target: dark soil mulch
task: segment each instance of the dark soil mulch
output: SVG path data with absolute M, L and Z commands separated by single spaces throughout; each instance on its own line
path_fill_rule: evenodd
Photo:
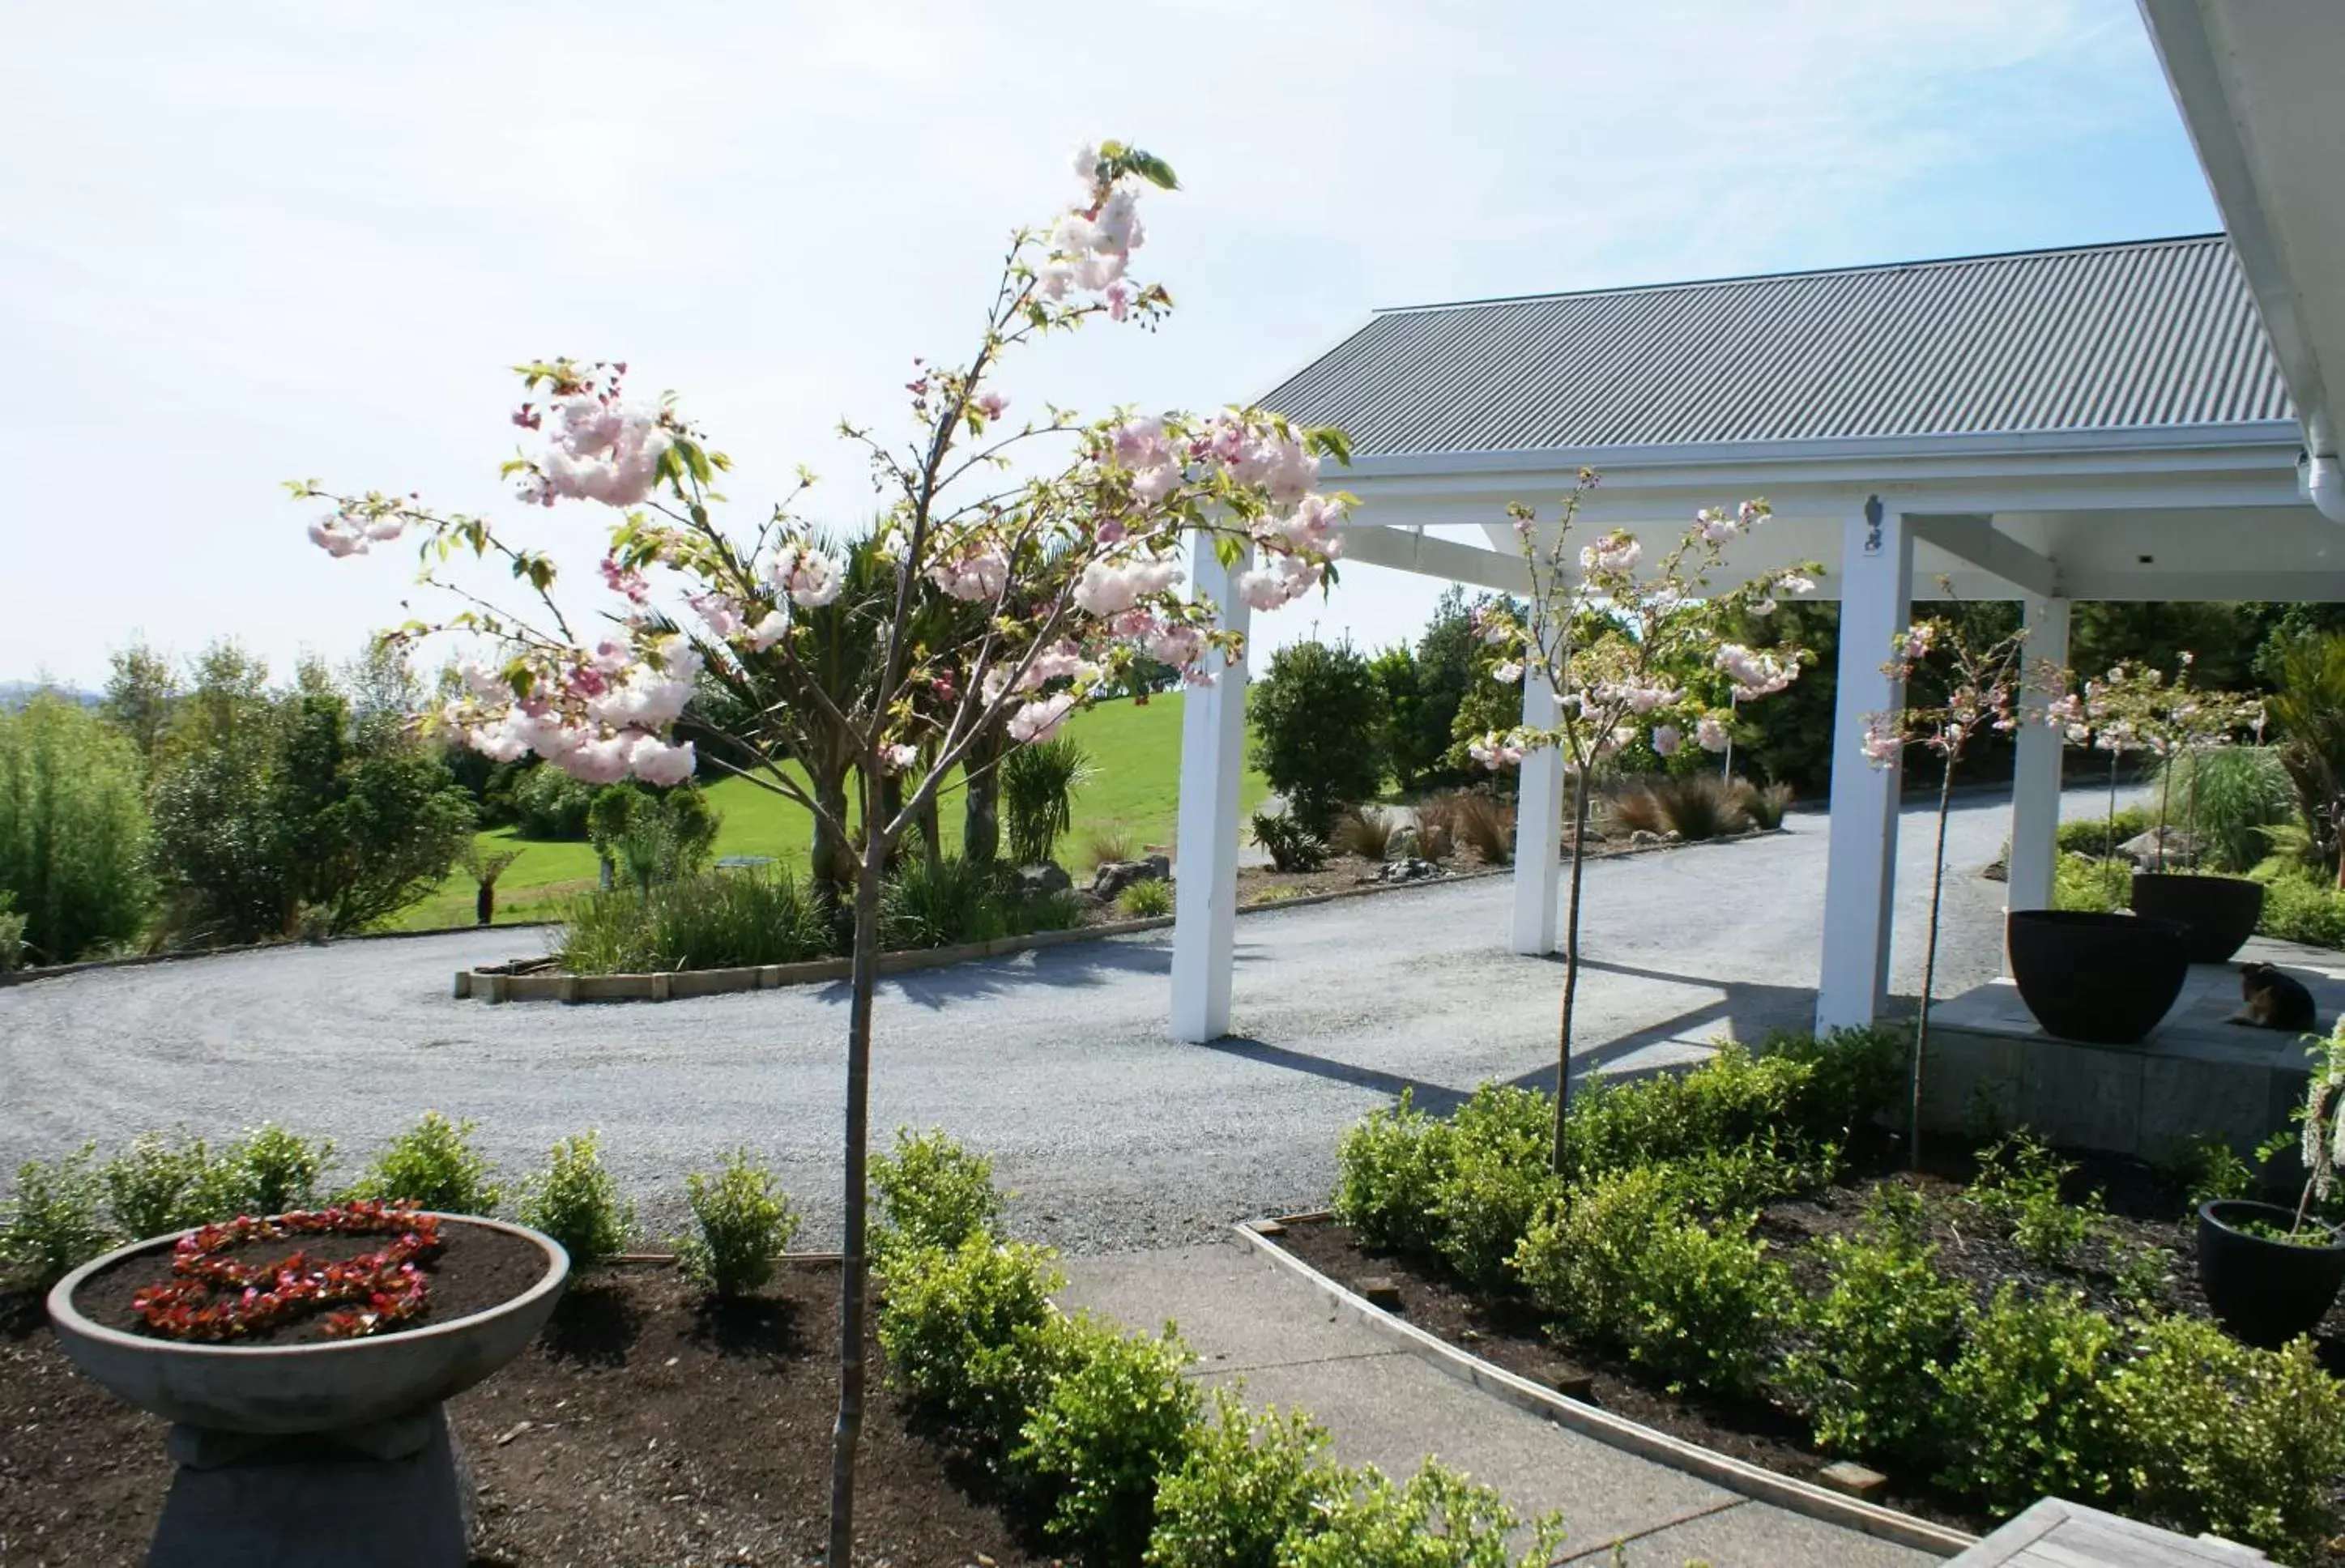
M 523 1294 L 545 1276 L 545 1254 L 524 1239 L 492 1228 L 443 1219 L 440 1229 L 441 1248 L 422 1267 L 429 1280 L 426 1310 L 419 1317 L 385 1327 L 381 1332 L 394 1333 L 455 1320 L 495 1307 Z M 172 1243 L 164 1242 L 94 1274 L 76 1293 L 76 1306 L 95 1323 L 145 1334 L 153 1333 L 131 1304 L 139 1290 L 171 1280 Z M 395 1239 L 389 1234 L 318 1236 L 245 1243 L 220 1255 L 244 1264 L 284 1260 L 299 1252 L 319 1262 L 337 1262 L 380 1249 Z M 330 1338 L 322 1330 L 329 1313 L 352 1309 L 352 1302 L 330 1302 L 304 1316 L 287 1319 L 236 1341 L 251 1346 L 323 1342 Z
M 794 1565 L 819 1560 L 826 1530 L 838 1297 L 836 1269 L 809 1264 L 786 1269 L 757 1299 L 713 1304 L 665 1269 L 619 1266 L 574 1285 L 539 1340 L 513 1364 L 450 1405 L 456 1433 L 482 1489 L 477 1568 L 622 1563 Z M 123 1405 L 72 1370 L 30 1298 L 0 1296 L 0 1563 L 96 1568 L 141 1563 L 170 1477 L 161 1422 Z M 859 1469 L 858 1533 L 865 1561 L 904 1568 L 964 1568 L 984 1557 L 1010 1568 L 1041 1564 L 1000 1515 L 952 1484 L 939 1452 L 913 1432 L 885 1385 L 877 1343 L 868 1351 L 872 1388 Z
M 1347 1227 L 1330 1219 L 1294 1223 L 1276 1242 L 1329 1277 L 1355 1289 L 1371 1278 L 1396 1281 L 1407 1320 L 1472 1353 L 1548 1387 L 1576 1378 L 1593 1378 L 1590 1401 L 1623 1417 L 1781 1473 L 1810 1480 L 1835 1457 L 1816 1451 L 1805 1422 L 1782 1403 L 1670 1394 L 1658 1378 L 1620 1353 L 1558 1335 L 1535 1305 L 1520 1296 L 1481 1296 L 1439 1266 L 1363 1247 Z M 1876 1148 L 1861 1169 L 1814 1197 L 1777 1202 L 1763 1211 L 1757 1231 L 1790 1263 L 1802 1290 L 1814 1295 L 1825 1287 L 1822 1270 L 1799 1253 L 1812 1239 L 1857 1229 L 1867 1192 L 1879 1181 L 1914 1182 L 1930 1199 L 1940 1269 L 1970 1283 L 1982 1303 L 2005 1280 L 2079 1287 L 2098 1308 L 2117 1310 L 2116 1268 L 2129 1254 L 2154 1248 L 2166 1250 L 2157 1303 L 2166 1310 L 2204 1315 L 2206 1306 L 2196 1280 L 2195 1229 L 2167 1179 L 2142 1162 L 2080 1153 L 2065 1156 L 2082 1166 L 2063 1189 L 2072 1199 L 2097 1190 L 2107 1210 L 2100 1233 L 2067 1269 L 2040 1270 L 2021 1258 L 1995 1222 L 1956 1198 L 1973 1171 L 1966 1158 L 1917 1177 L 1887 1170 L 1893 1150 Z M 1891 1472 L 1883 1504 L 1982 1534 L 2000 1521 L 1921 1475 Z M 2345 1300 L 2320 1330 L 2320 1353 L 2332 1372 L 2345 1373 Z

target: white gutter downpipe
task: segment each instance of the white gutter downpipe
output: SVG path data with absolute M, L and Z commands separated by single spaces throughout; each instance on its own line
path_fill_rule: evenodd
M 2322 516 L 2332 522 L 2345 524 L 2345 465 L 2336 454 L 2314 456 L 2308 452 L 2299 461 L 2299 476 L 2301 491 Z

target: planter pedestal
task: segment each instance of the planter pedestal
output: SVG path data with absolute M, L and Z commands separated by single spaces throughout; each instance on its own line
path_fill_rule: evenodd
M 464 1568 L 471 1498 L 442 1405 L 419 1413 L 344 1431 L 273 1437 L 175 1423 L 167 1438 L 167 1450 L 178 1464 L 147 1562 L 147 1568 L 299 1568 L 328 1561 L 341 1568 Z

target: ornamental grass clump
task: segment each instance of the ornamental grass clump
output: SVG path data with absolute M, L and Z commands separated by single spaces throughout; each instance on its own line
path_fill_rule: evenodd
M 787 872 L 766 866 L 713 872 L 639 890 L 632 885 L 600 891 L 572 901 L 553 946 L 562 968 L 573 974 L 649 973 L 801 963 L 827 956 L 835 946 L 830 921 L 810 886 Z
M 490 1163 L 471 1144 L 477 1125 L 471 1120 L 452 1121 L 435 1110 L 426 1112 L 415 1128 L 391 1140 L 345 1196 L 348 1199 L 411 1203 L 426 1210 L 476 1215 L 492 1214 L 503 1191 L 492 1179 Z
M 687 1197 L 696 1229 L 672 1239 L 679 1267 L 689 1280 L 719 1298 L 737 1298 L 754 1293 L 772 1278 L 776 1259 L 792 1241 L 801 1222 L 770 1169 L 743 1148 L 726 1155 L 714 1176 L 695 1171 L 686 1175 Z
M 634 1206 L 623 1199 L 600 1155 L 599 1132 L 588 1131 L 554 1144 L 547 1168 L 525 1179 L 516 1214 L 520 1222 L 550 1237 L 567 1251 L 574 1270 L 591 1269 L 624 1250 L 634 1223 Z
M 1128 918 L 1157 918 L 1173 913 L 1174 899 L 1172 885 L 1166 882 L 1153 878 L 1129 885 L 1117 898 L 1118 913 Z

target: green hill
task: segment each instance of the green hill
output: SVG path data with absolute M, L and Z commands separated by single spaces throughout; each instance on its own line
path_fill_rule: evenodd
M 1091 864 L 1090 839 L 1096 835 L 1121 835 L 1137 853 L 1148 845 L 1171 846 L 1176 823 L 1183 694 L 1173 693 L 1142 703 L 1118 700 L 1072 716 L 1068 728 L 1091 755 L 1093 775 L 1075 794 L 1073 834 L 1059 846 L 1059 859 L 1078 870 Z M 498 923 L 558 918 L 563 903 L 596 884 L 594 854 L 587 844 L 519 839 L 508 826 L 477 835 L 484 851 L 520 850 L 520 856 L 498 882 Z M 793 802 L 738 778 L 711 785 L 710 797 L 723 818 L 716 850 L 718 855 L 759 855 L 801 868 L 811 837 L 808 814 Z M 475 888 L 460 872 L 392 923 L 400 929 L 424 929 L 471 923 Z M 942 806 L 948 848 L 958 848 L 960 823 L 959 784 L 950 782 Z M 1269 792 L 1262 776 L 1249 766 L 1244 783 L 1244 808 L 1250 813 Z

